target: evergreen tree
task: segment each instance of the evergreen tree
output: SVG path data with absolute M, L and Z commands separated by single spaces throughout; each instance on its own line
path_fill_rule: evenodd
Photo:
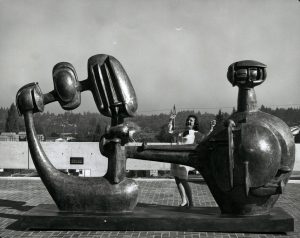
M 100 141 L 101 133 L 101 124 L 98 122 L 95 130 L 93 136 L 93 141 L 95 142 L 99 142 Z
M 168 130 L 168 124 L 166 124 L 162 126 L 161 127 L 160 131 L 158 135 L 156 135 L 156 139 L 160 142 L 173 142 L 174 140 L 174 135 L 169 133 Z
M 218 113 L 218 115 L 217 113 L 215 120 L 216 118 L 216 123 L 219 124 L 223 122 L 224 120 L 224 115 L 221 111 L 221 108 Z
M 19 117 L 16 106 L 12 103 L 8 111 L 7 117 L 5 125 L 5 131 L 8 132 L 14 132 L 18 133 L 19 131 L 19 127 L 18 120 L 19 122 Z
M 235 107 L 233 107 L 231 114 L 234 114 L 236 111 Z
M 8 108 L 5 108 L 1 107 L 0 110 L 0 132 L 1 132 L 5 131 L 5 127 L 7 115 Z

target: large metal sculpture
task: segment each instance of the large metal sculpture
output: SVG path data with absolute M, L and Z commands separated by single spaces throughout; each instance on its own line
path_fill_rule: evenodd
M 42 93 L 37 83 L 27 84 L 18 91 L 16 101 L 19 112 L 24 115 L 28 142 L 33 161 L 38 172 L 42 180 L 59 209 L 63 210 L 82 211 L 115 212 L 128 212 L 133 210 L 137 203 L 138 187 L 134 180 L 125 178 L 125 165 L 126 161 L 123 147 L 125 141 L 118 137 L 118 133 L 112 135 L 110 139 L 112 147 L 109 156 L 107 173 L 104 177 L 94 178 L 85 178 L 66 175 L 55 168 L 48 159 L 36 135 L 33 120 L 33 113 L 43 111 L 45 105 L 54 101 L 58 101 L 64 110 L 72 110 L 80 105 L 80 92 L 87 90 L 91 90 L 93 94 L 96 104 L 100 112 L 107 116 L 112 117 L 111 125 L 118 128 L 118 125 L 123 122 L 124 117 L 133 115 L 137 108 L 137 102 L 133 88 L 126 73 L 119 62 L 113 57 L 105 55 L 97 55 L 90 58 L 88 62 L 88 78 L 83 81 L 79 82 L 74 68 L 71 64 L 63 62 L 54 66 L 53 71 L 54 90 L 46 94 Z
M 141 146 L 125 146 L 129 138 L 129 129 L 123 122 L 124 117 L 133 116 L 137 108 L 137 100 L 134 90 L 126 73 L 119 62 L 113 56 L 103 55 L 95 55 L 88 60 L 88 79 L 79 82 L 74 67 L 68 63 L 58 63 L 53 70 L 54 90 L 46 94 L 42 93 L 37 83 L 29 84 L 25 86 L 18 91 L 16 100 L 19 111 L 24 116 L 30 151 L 36 168 L 46 187 L 60 210 L 75 211 L 113 212 L 122 213 L 133 211 L 137 203 L 138 187 L 134 181 L 125 177 L 126 165 L 127 158 L 176 163 L 192 166 L 201 173 L 218 205 L 222 214 L 244 216 L 263 215 L 268 214 L 282 192 L 292 172 L 295 156 L 295 149 L 292 135 L 287 125 L 279 119 L 258 110 L 254 87 L 264 82 L 266 78 L 266 65 L 255 61 L 243 61 L 234 63 L 229 66 L 227 76 L 232 85 L 239 87 L 237 112 L 233 114 L 222 124 L 217 126 L 213 132 L 202 142 L 196 145 L 149 145 L 145 143 Z M 99 111 L 104 115 L 112 118 L 110 127 L 100 141 L 100 152 L 108 158 L 108 167 L 106 175 L 100 178 L 84 178 L 65 175 L 54 168 L 43 151 L 42 147 L 37 139 L 33 122 L 33 113 L 43 111 L 44 105 L 57 100 L 65 110 L 70 110 L 80 106 L 80 91 L 91 90 Z
M 215 129 L 204 141 L 197 145 L 159 146 L 127 147 L 127 157 L 184 164 L 196 168 L 204 178 L 210 190 L 223 214 L 248 215 L 259 215 L 268 214 L 284 188 L 293 169 L 295 157 L 295 149 L 294 140 L 289 128 L 282 120 L 258 110 L 254 87 L 262 83 L 266 78 L 266 65 L 255 61 L 240 61 L 229 66 L 227 76 L 232 85 L 239 87 L 237 111 L 222 125 L 218 125 Z

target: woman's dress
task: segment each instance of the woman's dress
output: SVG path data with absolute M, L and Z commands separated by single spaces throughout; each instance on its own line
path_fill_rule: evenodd
M 187 180 L 188 178 L 188 173 L 190 170 L 194 170 L 194 168 L 188 166 L 177 164 L 175 164 L 171 163 L 171 165 L 170 174 L 175 177 L 178 177 L 179 179 L 183 179 Z M 191 129 L 179 134 L 178 137 L 178 143 L 181 144 L 193 144 L 195 141 L 196 134 L 202 134 L 197 131 Z

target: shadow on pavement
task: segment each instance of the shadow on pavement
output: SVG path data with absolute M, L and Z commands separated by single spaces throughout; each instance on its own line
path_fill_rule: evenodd
M 27 211 L 34 207 L 32 206 L 25 206 L 23 205 L 27 203 L 22 201 L 18 201 L 8 200 L 0 199 L 0 207 L 5 207 L 14 209 L 20 211 Z
M 0 218 L 11 219 L 17 220 L 17 221 L 7 226 L 6 229 L 16 230 L 20 230 L 18 221 L 22 218 L 22 213 L 27 211 L 33 208 L 35 206 L 25 206 L 26 202 L 21 201 L 17 201 L 0 199 L 0 209 L 6 208 L 15 210 L 20 211 L 20 214 L 1 213 L 0 214 Z

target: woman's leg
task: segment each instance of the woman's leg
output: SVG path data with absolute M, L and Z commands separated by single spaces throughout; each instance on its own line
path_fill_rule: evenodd
M 188 204 L 189 202 L 189 207 L 193 207 L 194 206 L 193 203 L 192 193 L 191 189 L 187 180 L 182 180 L 181 178 L 181 183 L 184 188 L 186 196 L 187 196 Z
M 182 204 L 181 202 L 180 206 L 185 206 L 188 202 L 187 197 L 184 186 L 181 181 L 183 181 L 177 177 L 174 177 L 175 179 L 176 184 L 180 194 L 182 200 Z

